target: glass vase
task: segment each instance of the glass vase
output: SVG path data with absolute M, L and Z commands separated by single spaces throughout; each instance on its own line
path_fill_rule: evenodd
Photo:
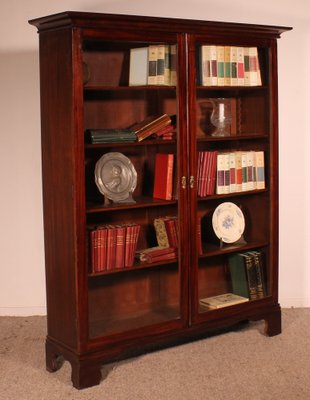
M 230 126 L 232 121 L 231 110 L 231 103 L 230 99 L 224 98 L 215 98 L 211 99 L 213 110 L 210 118 L 211 122 L 217 129 L 210 135 L 215 136 L 230 136 Z

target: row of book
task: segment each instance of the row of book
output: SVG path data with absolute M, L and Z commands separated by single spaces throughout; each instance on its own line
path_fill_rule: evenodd
M 175 132 L 175 117 L 164 114 L 157 116 L 151 116 L 134 124 L 127 128 L 113 129 L 90 129 L 86 130 L 86 134 L 89 138 L 92 144 L 118 143 L 125 142 L 139 142 L 147 138 L 164 139 L 172 139 Z
M 200 81 L 203 86 L 261 86 L 262 84 L 257 47 L 217 46 L 219 45 L 201 45 L 200 60 Z
M 249 300 L 254 300 L 262 298 L 266 296 L 265 275 L 265 271 L 263 253 L 260 251 L 247 251 L 249 252 L 239 253 L 230 256 L 228 260 L 228 264 L 231 278 L 233 293 L 251 299 Z
M 161 85 L 176 86 L 176 45 L 159 44 L 157 45 L 152 45 L 145 47 L 134 48 L 130 49 L 129 86 L 148 85 Z
M 133 224 L 110 225 L 100 226 L 90 232 L 91 252 L 91 272 L 96 273 L 109 270 L 126 268 L 133 265 L 140 229 L 140 225 L 132 223 Z
M 228 152 L 208 151 L 198 152 L 197 169 L 197 192 L 199 197 L 203 197 L 215 194 L 225 194 L 244 191 L 265 189 L 265 178 L 264 155 L 264 151 L 240 151 Z

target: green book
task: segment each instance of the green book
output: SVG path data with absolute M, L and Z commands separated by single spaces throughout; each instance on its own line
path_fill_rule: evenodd
M 242 255 L 238 253 L 229 257 L 229 261 L 228 261 L 231 278 L 233 293 L 244 297 L 249 298 L 249 291 L 248 287 L 247 274 L 245 266 L 245 260 Z

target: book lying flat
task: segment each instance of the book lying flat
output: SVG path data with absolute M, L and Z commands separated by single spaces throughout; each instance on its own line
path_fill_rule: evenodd
M 220 295 L 206 298 L 200 299 L 200 305 L 212 309 L 217 309 L 242 303 L 249 301 L 249 299 L 248 298 L 233 294 L 234 293 L 227 293 Z

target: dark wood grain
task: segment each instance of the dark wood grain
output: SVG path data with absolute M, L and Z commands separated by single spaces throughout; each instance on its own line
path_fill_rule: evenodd
M 66 12 L 28 21 L 38 28 L 40 43 L 41 118 L 42 122 L 42 157 L 48 329 L 46 344 L 46 367 L 51 373 L 60 368 L 62 359 L 68 360 L 72 367 L 72 383 L 78 389 L 98 384 L 101 379 L 100 367 L 102 363 L 118 360 L 170 345 L 203 337 L 245 320 L 266 320 L 266 334 L 272 336 L 281 333 L 281 311 L 278 301 L 278 112 L 277 83 L 277 38 L 291 28 L 272 26 L 77 12 Z M 89 231 L 100 224 L 118 224 L 133 222 L 141 225 L 138 249 L 157 245 L 153 222 L 156 217 L 178 216 L 179 255 L 176 259 L 145 264 L 136 261 L 131 268 L 107 271 L 96 274 L 91 272 Z M 197 151 L 218 150 L 222 152 L 260 150 L 265 152 L 266 189 L 197 198 Z M 263 85 L 258 87 L 202 87 L 197 80 L 197 52 L 203 43 L 258 47 Z M 231 283 L 227 271 L 227 259 L 231 253 L 260 249 L 265 259 L 267 289 L 265 298 L 218 310 L 205 311 L 199 308 L 199 299 L 231 291 Z M 129 48 L 149 45 L 153 43 L 177 44 L 177 85 L 169 87 L 149 86 L 128 87 Z M 122 153 L 130 158 L 137 172 L 137 186 L 133 194 L 135 204 L 106 204 L 94 181 L 94 166 L 102 155 L 112 151 Z M 149 116 L 163 113 L 176 116 L 177 134 L 173 140 L 148 140 L 144 142 L 92 145 L 84 131 L 94 128 L 124 128 Z M 224 201 L 232 201 L 241 207 L 246 218 L 245 243 L 221 247 L 212 230 L 210 218 L 215 208 Z M 230 97 L 234 106 L 231 136 L 223 138 L 212 138 L 202 105 L 215 97 Z M 153 199 L 155 157 L 157 153 L 173 153 L 175 157 L 175 197 L 170 201 Z M 203 253 L 199 255 L 197 249 L 197 216 L 202 219 Z M 89 81 L 83 85 L 83 62 L 89 67 Z M 183 176 L 186 184 L 181 186 Z

